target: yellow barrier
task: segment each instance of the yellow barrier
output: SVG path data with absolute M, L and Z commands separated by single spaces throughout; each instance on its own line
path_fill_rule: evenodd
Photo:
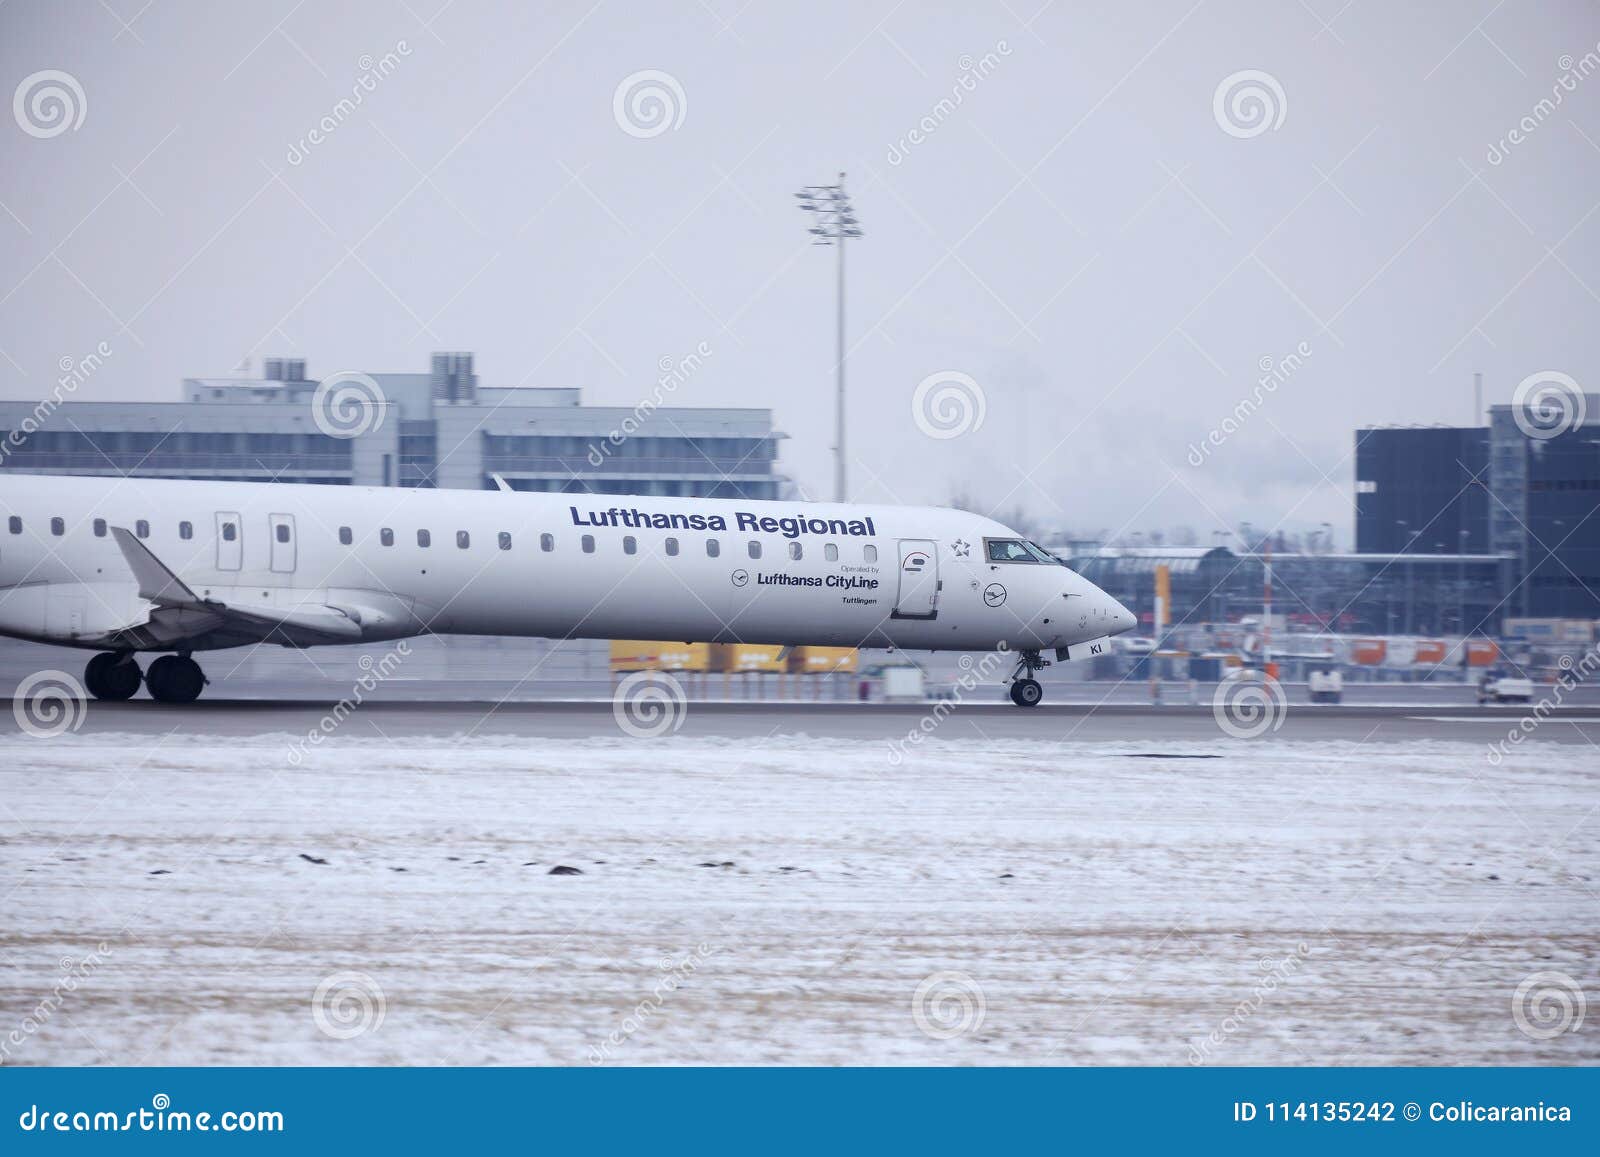
M 611 640 L 610 645 L 610 669 L 612 673 L 655 670 L 701 672 L 710 670 L 711 646 L 705 643 L 685 643 L 635 640 Z
M 803 673 L 856 672 L 858 664 L 858 653 L 855 648 L 837 647 L 804 646 L 793 648 L 788 658 L 788 669 L 790 673 Z
M 785 661 L 780 658 L 783 648 L 778 645 L 713 644 L 710 648 L 711 670 L 730 673 L 753 672 L 781 672 L 785 670 Z

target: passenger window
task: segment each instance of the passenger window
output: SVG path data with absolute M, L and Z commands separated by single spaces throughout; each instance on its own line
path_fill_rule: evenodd
M 278 543 L 288 543 L 290 540 L 290 529 L 288 523 L 278 523 L 275 529 L 275 536 Z
M 136 534 L 140 539 L 148 538 L 149 534 L 149 522 L 146 520 L 137 520 L 135 526 Z
M 235 523 L 229 522 L 225 522 L 222 528 L 222 536 L 225 541 L 231 542 L 236 540 L 237 536 L 237 527 Z
M 98 518 L 93 521 L 93 532 L 96 537 L 105 537 L 107 533 L 107 524 L 105 519 Z
M 10 533 L 15 534 L 22 534 L 22 521 L 20 517 L 14 515 L 9 518 L 8 522 Z
M 797 541 L 790 541 L 788 548 L 788 553 L 791 560 L 800 560 L 803 556 L 803 549 L 801 544 Z
M 431 546 L 431 532 L 426 529 L 418 529 L 416 536 L 418 547 L 426 548 Z
M 347 526 L 341 526 L 338 532 L 338 536 L 340 544 L 345 545 L 351 545 L 353 541 L 353 536 L 351 528 Z
M 190 540 L 193 536 L 193 527 L 191 522 L 187 521 L 180 521 L 179 526 L 179 537 L 183 540 Z
M 509 551 L 512 546 L 512 537 L 510 533 L 502 531 L 498 535 L 498 545 L 500 550 L 505 551 Z
M 623 541 L 623 549 L 625 554 L 629 555 L 633 555 L 637 553 L 637 539 L 633 536 L 624 536 Z
M 712 538 L 707 540 L 706 545 L 706 552 L 708 557 L 714 558 L 719 556 L 720 552 L 720 545 L 719 540 Z
M 53 517 L 51 520 L 51 532 L 53 536 L 63 536 L 65 527 L 64 521 L 61 517 Z
M 665 553 L 669 556 L 677 556 L 679 553 L 679 541 L 674 537 L 668 537 L 665 541 Z
M 750 540 L 748 547 L 748 554 L 751 559 L 759 559 L 761 556 L 761 543 L 757 540 Z
M 830 562 L 837 561 L 838 557 L 838 548 L 836 544 L 829 543 L 824 546 L 825 556 L 825 560 Z
M 469 548 L 470 544 L 470 533 L 464 530 L 459 530 L 456 534 L 456 540 L 458 548 L 463 549 Z
M 581 541 L 581 548 L 584 553 L 593 553 L 595 549 L 595 541 L 593 535 L 583 535 Z
M 384 527 L 380 529 L 380 542 L 382 546 L 389 547 L 394 546 L 394 533 L 392 528 Z
M 863 556 L 865 562 L 870 563 L 875 563 L 878 559 L 878 551 L 875 545 L 868 544 L 864 547 Z
M 541 550 L 545 552 L 550 552 L 554 550 L 555 542 L 553 535 L 549 533 L 542 533 L 540 537 L 540 542 Z

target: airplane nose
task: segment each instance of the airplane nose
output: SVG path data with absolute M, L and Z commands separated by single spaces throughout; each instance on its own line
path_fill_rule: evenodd
M 1066 593 L 1068 598 L 1084 597 L 1090 614 L 1085 624 L 1098 633 L 1116 635 L 1135 629 L 1138 624 L 1136 616 L 1118 600 L 1099 587 L 1079 579 L 1075 588 Z
M 1102 625 L 1106 635 L 1117 635 L 1133 629 L 1137 626 L 1137 620 L 1134 614 L 1119 601 L 1103 590 L 1095 587 L 1092 596 L 1098 625 Z

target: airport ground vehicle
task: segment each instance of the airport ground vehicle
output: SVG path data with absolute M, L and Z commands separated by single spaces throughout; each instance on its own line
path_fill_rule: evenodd
M 1336 704 L 1342 701 L 1343 678 L 1341 672 L 1336 669 L 1312 669 L 1308 674 L 1308 690 L 1311 702 Z
M 1477 700 L 1479 704 L 1496 703 L 1527 703 L 1532 700 L 1534 687 L 1531 680 L 1521 676 L 1486 675 L 1479 683 L 1477 691 Z

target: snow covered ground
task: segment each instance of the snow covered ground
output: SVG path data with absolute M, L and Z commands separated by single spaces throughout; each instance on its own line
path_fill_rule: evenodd
M 1481 743 L 1303 745 L 1244 741 L 1200 747 L 929 740 L 892 762 L 885 746 L 775 736 L 765 741 L 334 740 L 292 762 L 287 736 L 232 741 L 178 736 L 0 738 L 0 1061 L 25 1064 L 892 1063 L 1597 1063 L 1600 1007 L 1579 1030 L 1547 1034 L 1551 981 L 1540 979 L 1514 1016 L 1518 988 L 1530 975 L 1563 973 L 1600 1000 L 1600 761 L 1588 747 L 1526 746 L 1494 766 Z

